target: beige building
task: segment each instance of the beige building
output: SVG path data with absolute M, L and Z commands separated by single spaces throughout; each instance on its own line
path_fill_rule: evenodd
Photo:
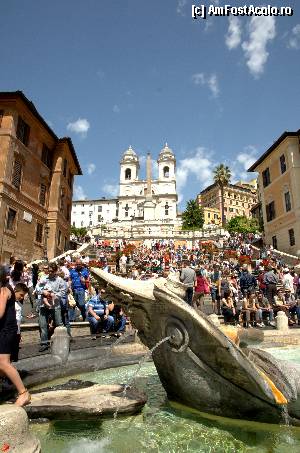
M 74 175 L 82 174 L 76 154 L 70 138 L 58 138 L 38 112 L 34 106 L 20 90 L 15 92 L 0 92 L 0 263 L 7 263 L 12 255 L 25 260 L 40 259 L 48 254 L 49 258 L 59 255 L 68 247 Z
M 274 248 L 278 249 L 287 253 L 296 254 L 300 251 L 300 148 L 299 144 L 300 134 L 300 129 L 296 132 L 284 132 L 278 139 L 249 169 L 250 172 L 254 171 L 259 173 L 259 192 L 262 205 L 262 211 L 266 244 L 272 244 Z
M 211 207 L 205 207 L 203 208 L 204 218 L 204 225 L 221 225 L 221 213 L 219 209 Z
M 252 206 L 257 203 L 257 197 L 256 180 L 254 179 L 253 181 L 245 182 L 240 181 L 235 184 L 230 184 L 224 188 L 224 210 L 225 220 L 228 221 L 233 217 L 240 215 L 244 215 L 249 217 Z M 221 212 L 221 192 L 218 185 L 214 183 L 203 190 L 197 197 L 199 205 L 206 208 L 214 208 Z

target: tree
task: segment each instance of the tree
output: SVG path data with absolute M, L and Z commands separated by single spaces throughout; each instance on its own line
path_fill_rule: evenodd
M 225 164 L 221 164 L 217 166 L 216 166 L 214 170 L 213 169 L 214 177 L 214 182 L 219 186 L 221 193 L 221 210 L 222 226 L 224 227 L 225 223 L 224 204 L 224 187 L 228 185 L 230 182 L 231 176 L 231 172 L 229 167 L 224 165 Z
M 182 221 L 183 219 L 182 228 L 184 230 L 193 230 L 202 229 L 204 222 L 204 215 L 203 210 L 195 200 L 188 200 L 186 208 L 182 215 Z
M 226 228 L 229 232 L 230 233 L 255 233 L 260 230 L 259 223 L 256 218 L 249 218 L 245 216 L 235 216 L 230 219 L 226 226 Z
M 71 234 L 75 235 L 78 239 L 79 238 L 86 236 L 87 232 L 87 228 L 84 227 L 80 227 L 78 228 L 74 226 L 71 226 Z

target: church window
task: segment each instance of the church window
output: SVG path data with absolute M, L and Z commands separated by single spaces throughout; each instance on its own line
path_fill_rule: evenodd
M 165 178 L 169 178 L 169 167 L 167 166 L 165 166 L 163 170 L 163 174 Z
M 129 208 L 128 204 L 126 204 L 125 209 L 125 217 L 128 217 L 129 213 L 128 214 Z
M 169 214 L 169 208 L 168 201 L 165 206 L 165 215 L 168 216 Z
M 125 179 L 127 180 L 131 180 L 131 169 L 127 168 L 125 171 Z

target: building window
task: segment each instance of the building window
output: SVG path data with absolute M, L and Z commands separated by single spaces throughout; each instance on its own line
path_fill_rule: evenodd
M 286 192 L 284 195 L 285 201 L 285 207 L 287 212 L 291 210 L 291 201 L 290 192 Z
M 272 242 L 273 248 L 277 250 L 278 246 L 277 248 L 277 237 L 275 236 L 272 237 Z
M 0 110 L 0 129 L 1 127 L 2 121 L 4 113 L 4 111 L 2 110 Z
M 125 217 L 128 217 L 129 213 L 128 215 L 128 211 L 125 211 Z
M 6 229 L 10 231 L 14 231 L 16 228 L 16 219 L 17 211 L 11 208 L 9 208 L 8 211 L 6 225 Z
M 288 230 L 289 236 L 289 238 L 290 246 L 294 246 L 295 244 L 295 238 L 294 229 L 290 229 Z
M 59 248 L 61 244 L 61 238 L 62 234 L 60 230 L 58 232 L 58 239 L 57 244 Z
M 41 157 L 42 162 L 50 169 L 51 169 L 52 165 L 52 158 L 50 149 L 44 144 L 43 145 Z
M 214 219 L 218 219 L 218 214 L 214 214 Z
M 12 180 L 12 184 L 15 188 L 19 190 L 21 185 L 22 173 L 22 164 L 19 160 L 15 160 L 13 169 Z
M 35 238 L 36 242 L 41 243 L 42 243 L 43 235 L 43 225 L 41 223 L 37 223 L 36 228 L 36 236 Z
M 125 179 L 127 180 L 131 180 L 131 169 L 127 168 L 125 171 Z
M 17 138 L 26 146 L 28 145 L 30 132 L 30 128 L 26 122 L 19 116 L 18 119 L 17 129 L 16 134 Z
M 208 213 L 208 218 L 210 218 L 210 213 Z
M 169 214 L 169 207 L 168 203 L 166 203 L 165 208 L 165 215 L 168 216 Z
M 83 227 L 84 223 L 85 222 L 81 221 L 81 227 Z
M 163 174 L 165 178 L 169 178 L 169 167 L 167 166 L 165 166 L 163 170 Z
M 64 159 L 63 166 L 63 176 L 66 177 L 67 175 L 67 159 Z
M 287 170 L 285 155 L 281 155 L 280 158 L 280 165 L 282 175 L 284 172 L 285 174 L 286 168 Z
M 41 183 L 40 187 L 39 202 L 42 206 L 45 206 L 46 200 L 46 191 L 47 189 L 45 184 Z
M 274 219 L 276 214 L 275 213 L 275 202 L 273 201 L 266 205 L 266 212 L 267 220 L 268 222 L 273 220 Z
M 92 221 L 91 222 L 90 220 L 89 225 L 92 226 Z
M 84 211 L 81 211 L 81 215 L 84 215 Z
M 234 211 L 233 208 L 229 208 L 229 212 L 233 212 Z
M 271 183 L 270 174 L 269 168 L 268 168 L 262 172 L 262 174 L 263 186 L 266 187 Z
M 98 212 L 102 212 L 102 206 L 98 206 Z

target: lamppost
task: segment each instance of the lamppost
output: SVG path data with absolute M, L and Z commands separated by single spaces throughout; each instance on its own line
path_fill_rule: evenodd
M 48 261 L 48 252 L 47 248 L 48 236 L 50 228 L 46 223 L 45 227 L 44 240 L 44 260 L 47 261 Z

